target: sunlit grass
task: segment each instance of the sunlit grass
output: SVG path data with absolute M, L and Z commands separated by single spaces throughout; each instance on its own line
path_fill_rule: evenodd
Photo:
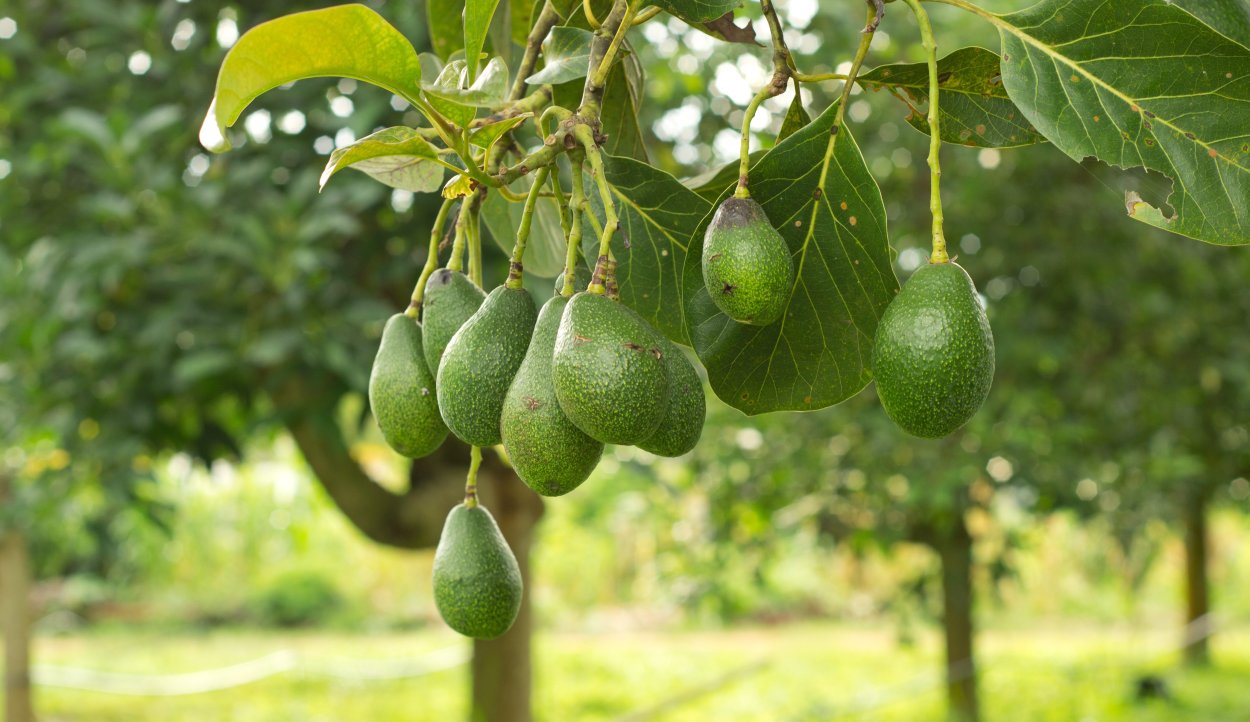
M 929 632 L 913 647 L 900 647 L 887 628 L 856 629 L 845 625 L 808 624 L 723 631 L 541 635 L 537 642 L 536 714 L 544 722 L 612 720 L 651 707 L 736 669 L 761 664 L 740 678 L 654 717 L 662 722 L 867 720 L 926 722 L 944 719 L 939 638 Z M 1175 635 L 1167 631 L 1138 632 L 1080 627 L 987 632 L 982 635 L 981 682 L 986 719 L 1016 722 L 1234 720 L 1250 716 L 1250 630 L 1225 631 L 1216 641 L 1214 668 L 1197 671 L 1180 670 L 1174 649 Z M 47 688 L 39 690 L 38 702 L 45 719 L 90 722 L 367 720 L 377 722 L 463 719 L 468 681 L 465 666 L 417 678 L 388 682 L 349 682 L 295 672 L 229 690 L 182 697 L 144 698 Z M 139 674 L 178 673 L 238 663 L 283 649 L 294 650 L 307 660 L 408 659 L 463 642 L 443 629 L 380 635 L 225 631 L 197 634 L 116 630 L 38 640 L 39 662 Z M 1162 674 L 1171 690 L 1173 701 L 1135 702 L 1133 695 L 1135 679 L 1142 673 Z

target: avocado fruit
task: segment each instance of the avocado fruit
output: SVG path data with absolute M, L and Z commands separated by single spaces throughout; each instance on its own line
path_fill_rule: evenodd
M 480 307 L 485 299 L 485 293 L 463 273 L 444 268 L 435 271 L 427 281 L 422 303 L 423 311 L 422 322 L 424 351 L 428 368 L 436 374 L 447 345 L 456 332 Z
M 386 322 L 372 369 L 368 389 L 371 409 L 386 441 L 397 452 L 409 458 L 422 458 L 440 447 L 449 432 L 439 413 L 435 388 L 435 378 L 428 368 L 422 347 L 422 329 L 416 320 L 398 312 Z
M 525 289 L 499 286 L 490 293 L 480 308 L 464 323 L 447 344 L 436 377 L 438 404 L 444 421 L 452 433 L 466 443 L 482 447 L 501 443 L 500 421 L 504 400 L 515 376 L 526 355 L 537 314 L 533 299 Z
M 558 404 L 552 377 L 553 351 L 562 316 L 569 299 L 556 295 L 541 308 L 525 358 L 516 375 L 505 399 L 500 423 L 503 446 L 516 473 L 532 489 L 542 496 L 562 496 L 581 485 L 597 465 L 604 449 L 603 443 L 587 435 L 570 421 Z
M 751 198 L 729 197 L 720 205 L 705 233 L 702 254 L 702 268 L 705 285 L 713 302 L 730 318 L 744 324 L 767 326 L 780 319 L 787 307 L 793 284 L 795 272 L 790 250 L 779 232 L 772 225 L 760 204 Z
M 571 297 L 562 315 L 553 355 L 553 381 L 560 408 L 576 426 L 591 437 L 605 443 L 635 444 L 653 435 L 668 410 L 669 380 L 660 334 L 633 310 L 600 294 L 581 292 Z
M 476 639 L 493 639 L 505 633 L 516 619 L 522 600 L 523 584 L 517 561 L 489 511 L 478 503 L 471 507 L 460 503 L 448 513 L 435 554 L 433 570 L 433 593 L 436 606 L 444 621 L 456 632 Z
M 677 457 L 691 451 L 697 444 L 703 428 L 706 412 L 706 403 L 703 382 L 687 355 L 666 339 L 662 339 L 661 347 L 670 378 L 670 392 L 667 412 L 656 431 L 645 440 L 636 444 L 639 448 L 660 456 Z
M 889 417 L 907 433 L 924 438 L 938 438 L 948 435 L 966 423 L 981 406 L 989 393 L 995 369 L 995 349 L 991 329 L 970 277 L 960 265 L 948 262 L 925 265 L 915 272 L 887 308 L 877 328 L 873 360 L 878 395 Z

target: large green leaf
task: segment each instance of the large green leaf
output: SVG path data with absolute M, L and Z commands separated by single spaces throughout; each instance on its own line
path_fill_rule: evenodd
M 230 149 L 225 132 L 256 97 L 269 90 L 289 82 L 312 77 L 349 77 L 377 85 L 411 101 L 416 97 L 421 75 L 418 57 L 411 43 L 382 17 L 364 5 L 352 4 L 288 15 L 259 25 L 246 32 L 228 52 L 220 70 L 213 99 L 200 131 L 200 142 L 215 153 Z
M 586 76 L 593 34 L 587 30 L 573 27 L 561 26 L 553 28 L 544 44 L 542 53 L 544 67 L 527 78 L 527 82 L 534 85 L 564 83 Z
M 462 18 L 465 6 L 465 0 L 426 0 L 427 28 L 432 50 L 442 59 L 449 59 L 454 52 L 464 49 L 464 37 L 462 25 Z
M 437 162 L 437 149 L 412 128 L 398 126 L 380 130 L 332 153 L 320 179 L 320 187 L 324 187 L 331 177 L 340 170 L 349 167 L 363 172 L 390 187 L 421 193 L 438 191 L 442 185 L 445 168 Z
M 688 248 L 712 206 L 670 175 L 647 164 L 627 157 L 605 156 L 606 174 L 621 225 L 612 242 L 613 253 L 617 260 L 617 276 L 622 300 L 675 342 L 690 345 L 690 338 L 683 309 L 682 287 Z M 584 256 L 593 264 L 599 239 L 587 224 L 583 236 Z M 595 212 L 602 218 L 602 205 L 596 187 L 587 174 L 587 193 Z
M 657 6 L 675 16 L 692 24 L 716 20 L 733 11 L 737 6 L 741 4 L 741 0 L 651 0 L 647 4 Z
M 703 285 L 700 253 L 691 253 L 687 259 L 685 285 L 688 322 L 696 351 L 706 368 L 713 389 L 721 399 L 748 414 L 821 408 L 843 401 L 861 390 L 871 378 L 871 355 L 877 322 L 899 287 L 892 269 L 882 197 L 847 126 L 831 134 L 837 104 L 771 150 L 749 170 L 752 194 L 785 239 L 793 255 L 797 275 L 784 316 L 774 324 L 762 327 L 737 324 L 718 310 Z
M 939 113 L 942 141 L 978 147 L 1014 147 L 1045 141 L 1044 137 L 1033 127 L 1010 99 L 1001 79 L 999 55 L 978 46 L 958 49 L 938 61 L 940 93 Z M 929 96 L 928 70 L 926 63 L 884 65 L 860 77 L 859 82 L 868 87 L 886 87 L 911 110 L 906 119 L 911 126 L 925 134 L 929 132 L 926 115 Z
M 480 58 L 491 23 L 500 0 L 466 0 L 463 25 L 464 29 L 464 44 L 469 82 L 476 79 L 478 69 L 480 65 Z
M 1142 166 L 1165 174 L 1174 181 L 1170 215 L 1129 194 L 1129 215 L 1166 230 L 1215 244 L 1250 244 L 1250 68 L 1250 50 L 1212 29 L 1193 16 L 1165 0 L 1107 0 L 1090 7 L 1067 0 L 1045 0 L 1032 8 L 1000 17 L 982 12 L 1000 30 L 1003 80 L 1010 97 L 1040 132 L 1076 161 L 1091 156 L 1121 168 Z
M 631 80 L 628 63 L 622 63 L 613 67 L 608 76 L 605 86 L 601 113 L 602 131 L 607 137 L 604 150 L 613 155 L 629 157 L 646 162 L 648 158 L 644 139 L 638 117 L 637 85 Z

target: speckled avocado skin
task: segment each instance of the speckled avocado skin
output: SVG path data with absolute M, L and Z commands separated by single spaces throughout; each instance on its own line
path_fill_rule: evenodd
M 485 298 L 485 293 L 462 273 L 444 268 L 435 271 L 428 280 L 424 294 L 422 323 L 424 351 L 428 368 L 436 374 L 447 345 L 458 329 L 480 308 Z
M 489 294 L 479 310 L 465 322 L 448 343 L 437 373 L 438 404 L 444 421 L 453 434 L 468 444 L 485 447 L 501 443 L 500 422 L 505 396 L 526 354 L 537 315 L 535 304 L 527 291 L 499 286 Z
M 390 318 L 384 328 L 378 352 L 373 365 L 368 389 L 371 408 L 386 441 L 398 453 L 411 458 L 419 458 L 430 454 L 442 444 L 449 432 L 438 409 L 434 375 L 429 370 L 423 353 L 421 326 L 413 319 L 399 312 Z
M 990 390 L 995 368 L 994 342 L 987 318 L 976 296 L 974 284 L 963 268 L 954 263 L 924 265 L 914 273 L 884 313 L 877 330 L 873 361 L 878 396 L 891 419 L 909 434 L 924 438 L 938 438 L 948 435 L 966 423 L 982 405 Z
M 639 448 L 660 456 L 677 457 L 691 451 L 697 444 L 703 428 L 706 412 L 705 394 L 702 380 L 686 355 L 666 338 L 661 340 L 670 381 L 670 395 L 668 409 L 656 432 L 645 440 L 636 444 Z
M 785 311 L 794 282 L 794 267 L 789 248 L 757 202 L 750 198 L 729 197 L 720 205 L 705 233 L 702 255 L 702 267 L 705 284 L 712 301 L 729 317 L 741 323 L 755 325 L 768 325 L 778 320 Z
M 553 380 L 560 407 L 573 423 L 588 435 L 604 443 L 635 444 L 648 438 L 655 432 L 668 409 L 669 379 L 660 335 L 633 310 L 602 295 L 583 292 L 572 297 L 563 313 L 553 355 Z
M 453 508 L 447 517 L 435 555 L 433 571 L 433 590 L 436 606 L 441 616 L 452 629 L 465 636 L 481 639 L 493 639 L 505 633 L 512 625 L 519 611 L 523 592 L 522 578 L 517 562 L 492 516 L 483 506 L 467 507 L 462 504 Z
M 590 437 L 574 425 L 559 407 L 552 378 L 552 359 L 557 333 L 568 299 L 557 295 L 549 300 L 541 309 L 525 359 L 517 373 L 505 399 L 501 420 L 502 441 L 510 461 L 518 476 L 534 491 L 545 496 L 562 496 L 581 485 L 597 465 L 605 444 Z

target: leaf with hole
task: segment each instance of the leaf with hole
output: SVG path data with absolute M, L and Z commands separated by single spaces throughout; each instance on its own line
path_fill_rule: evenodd
M 750 168 L 750 190 L 793 253 L 796 277 L 783 318 L 769 326 L 749 326 L 736 323 L 719 311 L 704 287 L 699 252 L 687 256 L 685 284 L 688 322 L 695 350 L 706 368 L 712 388 L 722 400 L 750 415 L 781 410 L 812 410 L 835 404 L 859 392 L 871 378 L 871 355 L 877 323 L 899 288 L 891 264 L 883 199 L 848 128 L 831 135 L 837 103 L 812 122 L 772 149 Z
M 1045 137 L 1076 161 L 1091 156 L 1120 168 L 1144 167 L 1172 178 L 1171 213 L 1129 196 L 1129 215 L 1164 230 L 1216 244 L 1237 245 L 1250 243 L 1250 129 L 1246 110 L 1250 105 L 1250 49 L 1221 34 L 1177 6 L 1164 0 L 1108 0 L 1083 9 L 1066 0 L 1046 0 L 1026 10 L 1000 16 L 981 12 L 997 27 L 1002 43 L 1002 79 L 1012 100 Z
M 320 178 L 320 187 L 324 188 L 329 179 L 340 170 L 349 167 L 365 173 L 390 187 L 421 193 L 438 191 L 443 182 L 444 167 L 436 162 L 438 151 L 413 128 L 398 126 L 378 131 L 332 153 Z
M 199 134 L 200 143 L 213 152 L 223 152 L 231 147 L 225 133 L 252 101 L 266 91 L 296 80 L 317 77 L 347 77 L 377 85 L 411 101 L 416 97 L 421 77 L 421 69 L 417 54 L 410 42 L 381 16 L 364 5 L 352 4 L 292 14 L 258 25 L 243 34 L 227 53 L 220 69 L 213 98 Z
M 957 50 L 938 60 L 940 98 L 939 115 L 942 141 L 976 147 L 1004 148 L 1027 145 L 1046 141 L 1010 99 L 1002 83 L 999 56 L 993 52 L 977 46 Z M 910 110 L 905 119 L 915 130 L 929 134 L 926 114 L 929 97 L 929 77 L 926 63 L 884 65 L 860 77 L 859 84 L 874 89 L 886 88 Z

